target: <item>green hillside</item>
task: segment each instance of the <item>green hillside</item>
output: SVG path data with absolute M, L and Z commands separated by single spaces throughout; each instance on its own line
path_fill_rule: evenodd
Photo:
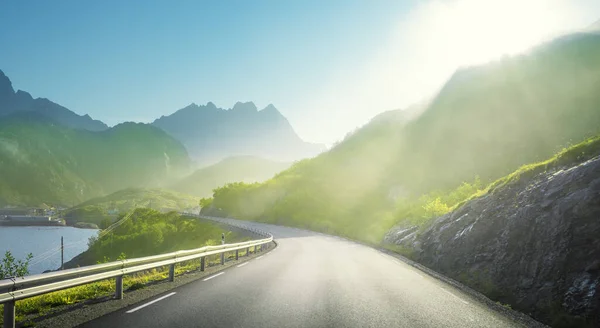
M 38 114 L 32 113 L 20 113 L 1 119 L 0 124 L 0 172 L 0 205 L 31 205 L 36 206 L 42 203 L 61 205 L 72 205 L 84 200 L 128 187 L 156 186 L 187 171 L 190 165 L 186 150 L 181 144 L 159 129 L 146 124 L 125 123 L 101 132 L 93 132 L 66 128 Z
M 277 173 L 289 167 L 291 163 L 278 162 L 251 156 L 240 156 L 225 159 L 216 164 L 206 167 L 197 170 L 190 175 L 170 185 L 171 189 L 181 192 L 202 197 L 211 197 L 213 189 L 234 182 L 244 182 L 248 183 L 264 181 L 271 178 Z
M 242 218 L 298 226 L 347 236 L 371 242 L 379 242 L 387 229 L 403 218 L 404 210 L 427 195 L 446 194 L 468 182 L 460 193 L 470 194 L 480 186 L 506 175 L 522 165 L 546 159 L 565 146 L 579 142 L 600 132 L 600 34 L 578 34 L 561 38 L 540 46 L 523 55 L 507 58 L 481 66 L 461 69 L 449 80 L 418 118 L 411 120 L 376 119 L 328 152 L 313 159 L 301 161 L 263 184 L 231 184 L 215 191 L 212 205 L 204 209 Z M 432 212 L 439 211 L 434 197 L 427 209 Z
M 511 172 L 518 166 L 546 158 L 567 144 L 578 142 L 597 133 L 600 128 L 600 95 L 597 90 L 600 83 L 600 34 L 577 34 L 558 39 L 538 47 L 526 55 L 504 59 L 484 66 L 465 69 L 457 72 L 444 87 L 423 115 L 406 130 L 407 136 L 403 151 L 398 153 L 402 158 L 410 154 L 411 161 L 419 165 L 398 165 L 393 172 L 397 182 L 409 183 L 411 188 L 422 191 L 441 186 L 450 187 L 479 175 L 485 180 L 493 179 Z
M 90 265 L 103 260 L 115 260 L 120 256 L 124 255 L 128 258 L 147 256 L 185 249 L 193 249 L 208 245 L 215 245 L 220 244 L 221 233 L 225 233 L 229 242 L 239 242 L 243 237 L 223 229 L 220 225 L 192 218 L 184 217 L 175 212 L 163 213 L 150 209 L 139 208 L 126 215 L 121 216 L 116 220 L 120 223 L 113 228 L 102 232 L 99 238 L 90 239 L 90 249 L 78 256 L 78 265 Z

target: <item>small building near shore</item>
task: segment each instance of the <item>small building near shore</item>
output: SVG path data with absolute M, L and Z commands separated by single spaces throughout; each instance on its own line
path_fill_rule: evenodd
M 15 215 L 5 215 L 0 217 L 0 225 L 17 226 L 29 226 L 27 225 L 36 226 L 64 226 L 65 224 L 64 220 L 60 219 L 55 219 L 50 216 L 37 216 Z
M 35 223 L 40 222 L 47 222 L 52 221 L 52 217 L 50 216 L 36 216 L 16 215 L 6 215 L 4 219 L 16 222 L 30 222 Z

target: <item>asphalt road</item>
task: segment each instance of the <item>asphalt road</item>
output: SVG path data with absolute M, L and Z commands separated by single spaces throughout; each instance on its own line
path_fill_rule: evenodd
M 295 229 L 251 223 L 255 227 L 272 233 L 279 244 L 277 248 L 263 256 L 230 268 L 210 277 L 180 287 L 163 294 L 86 323 L 83 327 L 311 327 L 521 327 L 508 317 L 493 310 L 466 294 L 390 256 L 368 247 L 333 237 Z

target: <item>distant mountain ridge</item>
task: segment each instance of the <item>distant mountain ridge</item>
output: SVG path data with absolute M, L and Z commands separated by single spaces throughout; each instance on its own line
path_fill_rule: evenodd
M 292 161 L 302 158 L 314 156 L 326 148 L 322 145 L 308 143 L 300 139 L 286 118 L 271 104 L 259 111 L 253 102 L 238 102 L 230 109 L 217 108 L 211 101 L 205 105 L 197 105 L 193 103 L 186 107 L 168 116 L 162 116 L 151 124 L 161 128 L 183 143 L 187 148 L 191 157 L 201 164 L 213 164 L 225 158 L 233 156 L 254 156 L 281 161 Z
M 259 111 L 253 102 L 238 102 L 230 109 L 221 109 L 210 102 L 203 106 L 199 106 L 194 103 L 167 116 L 161 116 L 151 124 L 160 128 L 184 144 L 191 156 L 201 166 L 214 164 L 226 158 L 234 156 L 255 156 L 277 161 L 292 161 L 316 155 L 325 149 L 324 145 L 309 143 L 300 139 L 288 121 L 272 104 Z M 0 118 L 19 112 L 32 112 L 37 113 L 65 127 L 90 131 L 103 131 L 110 128 L 101 121 L 92 119 L 89 115 L 79 115 L 68 109 L 45 98 L 33 98 L 28 92 L 20 90 L 15 91 L 9 78 L 0 69 Z
M 43 115 L 65 126 L 77 129 L 92 131 L 100 131 L 105 130 L 109 127 L 101 121 L 92 119 L 89 115 L 79 115 L 66 108 L 47 99 L 43 98 L 34 98 L 27 92 L 21 90 L 15 91 L 9 78 L 0 69 L 0 117 L 2 117 L 17 112 L 35 112 Z

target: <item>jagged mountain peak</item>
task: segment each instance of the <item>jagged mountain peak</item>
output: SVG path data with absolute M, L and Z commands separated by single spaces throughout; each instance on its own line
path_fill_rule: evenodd
M 278 109 L 272 104 L 270 104 L 268 105 L 260 111 L 263 112 L 277 112 L 279 113 Z
M 213 109 L 217 109 L 216 105 L 212 102 L 209 101 L 205 106 L 207 108 Z
M 212 102 L 207 102 L 206 105 L 201 105 L 197 107 L 203 111 L 203 112 L 207 112 L 212 113 L 217 112 L 224 111 L 224 109 L 218 107 Z
M 16 96 L 21 99 L 32 100 L 33 100 L 33 98 L 30 93 L 29 93 L 25 91 L 19 90 L 16 92 Z
M 236 103 L 231 110 L 231 111 L 240 112 L 257 112 L 258 110 L 256 106 L 253 102 L 249 101 L 251 102 L 236 102 Z
M 287 122 L 287 120 L 283 114 L 272 104 L 270 104 L 266 106 L 266 107 L 259 111 L 259 113 L 262 117 L 266 117 L 266 119 L 277 120 L 283 120 Z

